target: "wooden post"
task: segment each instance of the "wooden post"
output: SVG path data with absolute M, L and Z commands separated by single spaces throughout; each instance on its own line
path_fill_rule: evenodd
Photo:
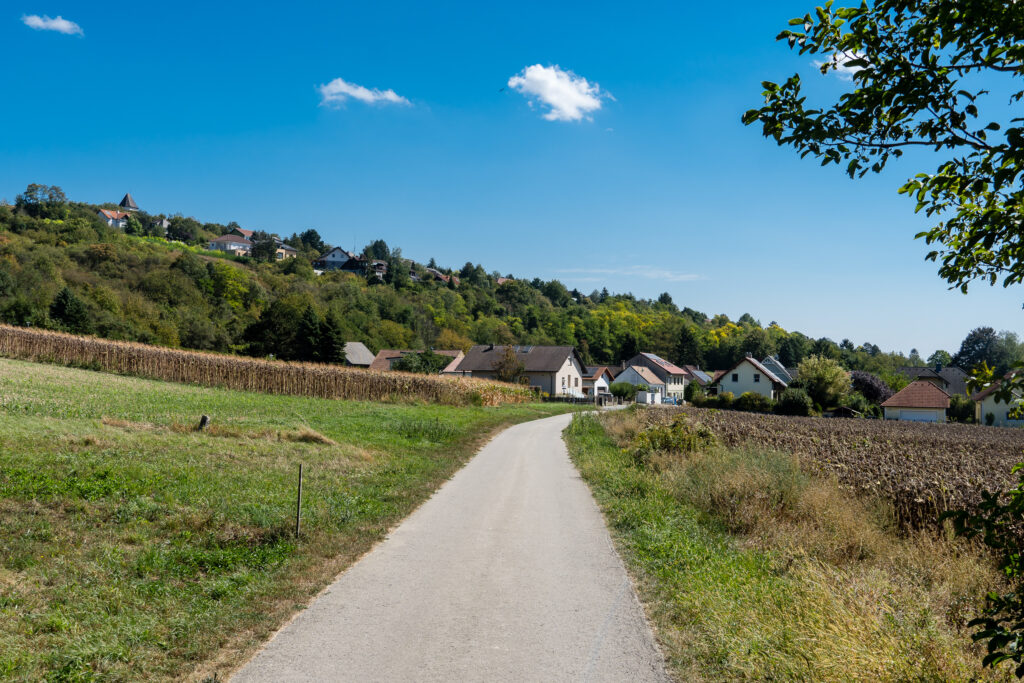
M 300 536 L 301 514 L 302 488 L 303 470 L 303 466 L 300 462 L 299 467 L 298 487 L 296 509 L 295 532 L 296 539 Z

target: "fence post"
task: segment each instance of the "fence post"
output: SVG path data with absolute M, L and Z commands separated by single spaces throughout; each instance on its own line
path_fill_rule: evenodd
M 302 489 L 303 471 L 303 466 L 301 462 L 299 465 L 298 488 L 297 495 L 295 529 L 295 535 L 297 539 L 300 535 L 301 513 Z

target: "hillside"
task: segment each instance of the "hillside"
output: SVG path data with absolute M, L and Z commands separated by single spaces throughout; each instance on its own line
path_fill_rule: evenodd
M 501 426 L 562 412 L 558 405 L 521 405 L 496 408 L 401 405 L 268 395 L 190 386 L 0 359 L 0 562 L 0 680 L 180 680 L 197 669 L 206 674 L 237 663 L 333 577 L 402 519 L 466 461 L 483 438 Z M 304 464 L 302 537 L 293 536 L 298 463 Z M 201 410 L 213 419 L 202 434 L 193 430 Z
M 313 229 L 284 239 L 299 255 L 276 263 L 205 251 L 208 240 L 239 226 L 204 223 L 192 218 L 133 213 L 124 230 L 108 227 L 96 215 L 101 206 L 67 201 L 57 187 L 31 186 L 14 206 L 0 206 L 0 322 L 98 335 L 103 337 L 161 345 L 291 359 L 331 361 L 338 341 L 362 341 L 372 348 L 465 348 L 475 343 L 574 344 L 588 363 L 613 364 L 643 349 L 673 361 L 713 369 L 730 366 L 748 352 L 760 358 L 775 353 L 789 367 L 813 353 L 839 358 L 847 368 L 891 376 L 901 365 L 925 363 L 919 356 L 885 352 L 872 343 L 815 339 L 770 323 L 765 325 L 746 314 L 735 320 L 675 304 L 667 293 L 653 301 L 598 290 L 586 295 L 553 280 L 502 277 L 468 261 L 460 270 L 439 268 L 442 273 L 458 275 L 458 284 L 425 277 L 424 265 L 403 259 L 400 251 L 379 240 L 368 245 L 365 253 L 392 266 L 387 278 L 363 277 L 338 271 L 316 275 L 309 263 L 330 248 Z M 1024 356 L 1016 337 L 1003 335 L 996 366 Z

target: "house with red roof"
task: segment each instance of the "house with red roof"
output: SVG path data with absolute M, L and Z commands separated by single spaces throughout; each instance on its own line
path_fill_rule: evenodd
M 886 420 L 893 420 L 923 422 L 946 422 L 946 413 L 950 403 L 950 396 L 943 390 L 931 381 L 920 379 L 911 383 L 881 404 Z
M 101 221 L 105 222 L 108 226 L 120 229 L 124 229 L 127 223 L 129 213 L 120 211 L 105 209 L 100 209 L 97 215 Z

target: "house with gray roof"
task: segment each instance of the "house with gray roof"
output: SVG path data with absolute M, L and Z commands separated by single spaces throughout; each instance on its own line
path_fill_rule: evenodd
M 682 401 L 684 397 L 686 383 L 690 378 L 689 373 L 684 369 L 652 353 L 640 353 L 625 362 L 624 366 L 643 366 L 651 370 L 661 383 L 665 385 L 665 396 L 677 398 Z
M 345 350 L 345 365 L 368 368 L 373 361 L 375 356 L 363 343 L 355 341 L 350 342 L 345 342 L 344 346 Z
M 516 359 L 522 364 L 526 381 L 533 390 L 554 396 L 583 397 L 583 378 L 587 373 L 582 358 L 573 346 L 512 346 Z M 490 379 L 497 379 L 496 369 L 505 355 L 506 346 L 490 344 L 473 346 L 457 368 L 461 374 Z
M 771 355 L 760 362 L 763 366 L 788 385 L 793 381 L 794 377 L 786 367 L 779 360 L 776 356 Z
M 719 394 L 726 392 L 730 392 L 736 397 L 749 392 L 757 393 L 777 401 L 779 395 L 788 387 L 787 383 L 777 376 L 753 357 L 747 356 L 732 367 L 722 372 L 716 379 L 713 385 Z

